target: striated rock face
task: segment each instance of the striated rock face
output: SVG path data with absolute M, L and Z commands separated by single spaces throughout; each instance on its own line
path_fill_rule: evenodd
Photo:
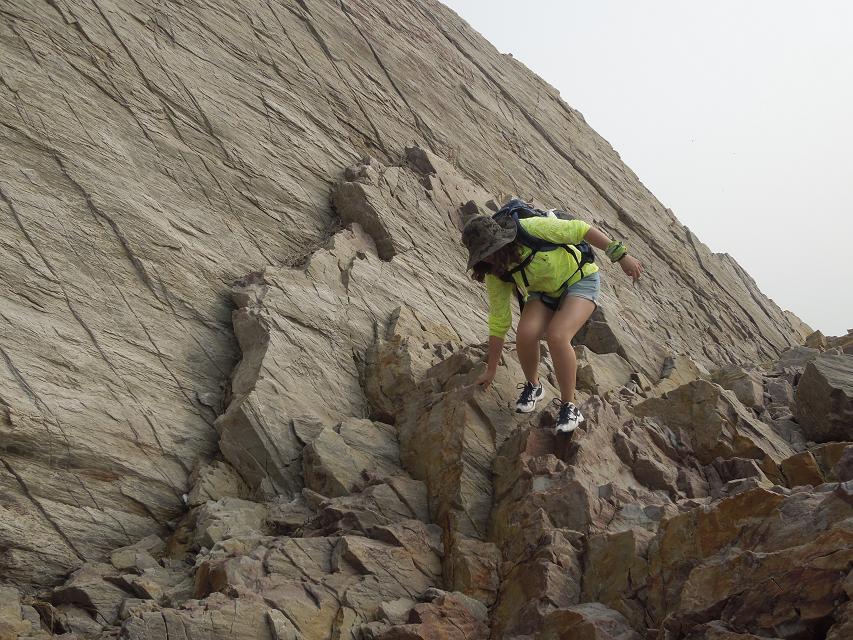
M 852 488 L 849 339 L 816 336 L 793 316 L 778 309 L 729 256 L 712 254 L 649 193 L 609 146 L 548 86 L 517 62 L 500 54 L 447 9 L 433 0 L 179 3 L 58 0 L 5 6 L 0 18 L 0 330 L 0 637 L 249 638 L 359 640 L 417 638 L 842 638 L 850 630 Z M 467 278 L 459 231 L 469 216 L 490 211 L 509 193 L 567 209 L 624 241 L 647 268 L 637 288 L 605 264 L 603 304 L 578 337 L 580 403 L 589 421 L 570 438 L 555 438 L 551 410 L 521 416 L 512 411 L 521 375 L 511 342 L 492 388 L 483 393 L 472 384 L 483 368 L 486 306 L 483 287 Z M 543 359 L 547 394 L 555 394 L 551 364 Z

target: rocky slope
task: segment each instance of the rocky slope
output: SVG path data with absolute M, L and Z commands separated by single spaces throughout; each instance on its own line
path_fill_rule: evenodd
M 842 638 L 849 628 L 851 497 L 851 370 L 844 340 L 780 352 L 806 338 L 803 325 L 767 300 L 733 259 L 711 253 L 649 193 L 606 143 L 548 86 L 436 2 L 55 2 L 5 4 L 0 15 L 0 146 L 0 297 L 0 637 L 63 633 L 130 637 L 399 638 L 726 637 Z M 647 276 L 637 289 L 605 266 L 604 306 L 579 338 L 588 427 L 566 443 L 549 436 L 547 411 L 526 422 L 510 411 L 520 373 L 510 355 L 493 390 L 481 396 L 470 387 L 482 358 L 485 306 L 482 288 L 466 278 L 458 236 L 463 221 L 512 192 L 570 210 L 625 241 L 646 264 Z

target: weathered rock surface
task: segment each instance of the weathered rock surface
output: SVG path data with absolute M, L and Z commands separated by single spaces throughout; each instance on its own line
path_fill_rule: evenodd
M 673 428 L 678 429 L 680 438 L 686 442 L 700 461 L 707 464 L 719 456 L 725 458 L 740 457 L 756 459 L 764 472 L 773 480 L 782 479 L 777 465 L 794 453 L 789 443 L 782 439 L 768 425 L 753 417 L 731 392 L 704 380 L 696 380 L 667 393 L 661 398 L 652 398 L 641 403 L 633 409 L 638 416 L 657 416 Z
M 3 442 L 0 485 L 7 496 L 0 524 L 3 579 L 22 586 L 54 584 L 84 561 L 102 561 L 113 549 L 155 532 L 180 515 L 191 469 L 218 451 L 233 463 L 237 444 L 222 441 L 212 425 L 222 406 L 221 387 L 237 356 L 226 284 L 252 271 L 296 263 L 326 241 L 331 227 L 357 220 L 376 243 L 355 271 L 379 271 L 390 255 L 419 266 L 414 280 L 388 288 L 396 302 L 433 294 L 436 308 L 482 309 L 482 290 L 463 283 L 461 248 L 423 240 L 457 221 L 456 207 L 477 194 L 443 190 L 441 175 L 454 172 L 493 194 L 515 192 L 572 210 L 625 240 L 647 265 L 647 278 L 636 292 L 621 277 L 604 277 L 608 319 L 631 364 L 646 372 L 658 369 L 659 343 L 712 365 L 766 359 L 798 340 L 797 324 L 760 293 L 751 278 L 728 256 L 712 254 L 651 195 L 608 145 L 543 81 L 495 49 L 438 2 L 243 2 L 231 5 L 59 1 L 9 4 L 0 21 L 3 72 L 0 84 L 0 207 L 2 211 L 0 428 Z M 245 427 L 247 451 L 274 472 L 262 488 L 244 468 L 243 479 L 261 496 L 299 491 L 298 466 L 287 452 L 295 445 L 287 416 L 259 416 L 251 397 L 228 419 Z M 395 203 L 397 175 L 377 185 L 368 167 L 339 188 L 334 207 L 328 196 L 343 167 L 367 153 L 388 167 L 413 141 L 453 162 L 418 159 L 415 179 L 398 172 L 401 183 L 421 179 L 434 195 Z M 300 348 L 346 350 L 346 331 L 331 343 L 301 326 L 302 343 L 272 346 L 283 358 L 264 375 L 300 369 Z M 342 403 L 329 417 L 359 416 L 358 392 L 329 378 L 325 393 Z M 484 334 L 478 316 L 467 311 L 453 329 L 465 341 Z M 340 204 L 364 193 L 363 207 L 341 212 Z M 267 432 L 248 437 L 249 423 L 265 419 Z M 371 196 L 384 189 L 391 197 L 380 207 Z M 286 322 L 293 329 L 305 318 L 292 312 Z M 306 410 L 293 396 L 290 417 Z M 369 291 L 375 305 L 382 299 L 381 289 Z M 341 295 L 308 287 L 311 295 Z M 354 372 L 352 359 L 336 364 Z M 374 309 L 381 325 L 387 309 Z
M 549 87 L 434 0 L 317 2 L 170 3 L 60 0 L 4 6 L 0 21 L 0 258 L 0 638 L 267 639 L 289 640 L 634 638 L 842 638 L 850 627 L 853 448 L 850 439 L 848 339 L 816 336 L 796 318 L 778 309 L 730 257 L 711 253 L 650 194 L 607 144 Z M 638 288 L 603 264 L 603 305 L 576 338 L 583 426 L 569 437 L 552 435 L 553 409 L 520 416 L 513 407 L 522 375 L 511 342 L 489 391 L 473 385 L 483 369 L 486 307 L 483 287 L 468 278 L 458 232 L 470 216 L 494 210 L 510 192 L 569 210 L 626 242 L 647 267 Z M 554 379 L 546 356 L 542 379 Z
M 853 437 L 853 358 L 846 355 L 822 355 L 807 365 L 797 388 L 796 397 L 796 416 L 808 438 L 818 442 L 824 442 L 832 440 L 846 440 Z

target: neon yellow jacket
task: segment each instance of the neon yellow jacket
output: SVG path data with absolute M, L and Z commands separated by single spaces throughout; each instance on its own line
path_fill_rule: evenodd
M 528 291 L 540 292 L 553 297 L 559 297 L 563 290 L 562 286 L 571 275 L 568 286 L 573 285 L 582 278 L 598 271 L 598 266 L 594 263 L 585 264 L 580 272 L 576 270 L 580 256 L 577 250 L 572 254 L 562 249 L 538 252 L 525 270 L 530 287 L 525 287 L 520 271 L 512 275 L 518 289 L 526 300 Z M 526 231 L 535 236 L 553 243 L 576 245 L 582 241 L 590 228 L 589 224 L 580 220 L 566 220 L 555 218 L 537 218 L 522 219 L 520 223 Z M 511 326 L 511 301 L 514 285 L 488 273 L 485 279 L 487 287 L 490 308 L 488 322 L 490 336 L 504 337 Z M 532 252 L 529 248 L 522 246 L 520 256 L 522 260 Z

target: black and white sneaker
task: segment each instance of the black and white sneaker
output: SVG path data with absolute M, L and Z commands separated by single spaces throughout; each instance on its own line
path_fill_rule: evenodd
M 560 404 L 560 408 L 555 428 L 555 434 L 566 433 L 570 433 L 577 429 L 580 423 L 584 421 L 584 418 L 578 407 L 571 402 L 562 403 L 558 398 L 554 401 Z
M 544 395 L 544 390 L 541 384 L 535 385 L 529 381 L 525 383 L 520 383 L 518 386 L 522 391 L 516 405 L 516 412 L 522 413 L 534 412 L 537 401 L 541 399 Z

